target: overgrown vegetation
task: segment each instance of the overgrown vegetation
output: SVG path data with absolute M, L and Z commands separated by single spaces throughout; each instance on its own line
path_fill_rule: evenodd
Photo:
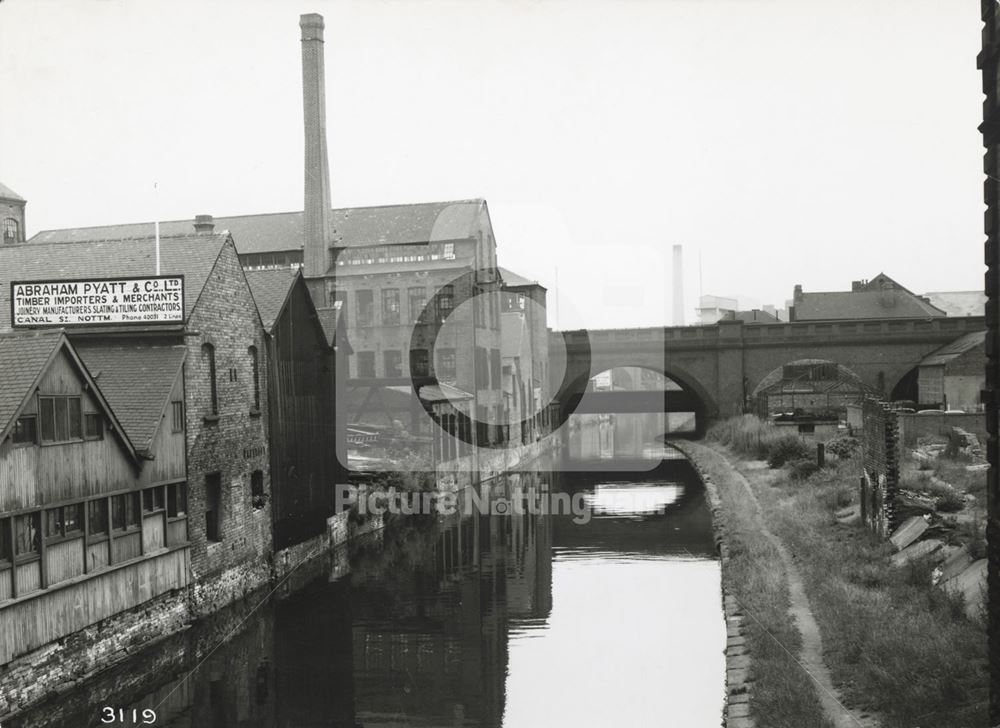
M 811 472 L 795 463 L 780 473 L 749 469 L 744 472 L 760 501 L 768 527 L 784 542 L 799 564 L 812 609 L 824 636 L 824 657 L 849 704 L 882 714 L 885 728 L 938 728 L 986 725 L 988 696 L 986 634 L 983 621 L 966 617 L 962 600 L 930 585 L 933 563 L 928 559 L 916 560 L 899 569 L 890 563 L 891 547 L 857 523 L 839 523 L 833 514 L 844 505 L 858 502 L 857 483 L 861 468 L 858 454 L 846 454 Z M 763 451 L 740 447 L 742 433 L 767 432 L 766 425 L 743 417 L 714 427 L 708 435 L 757 460 Z M 936 488 L 937 504 L 959 497 L 963 486 L 980 487 L 962 462 L 933 463 L 921 476 L 931 484 L 930 473 L 942 473 L 941 480 L 955 482 L 943 474 L 960 477 L 959 490 Z M 756 586 L 752 570 L 776 570 L 774 560 L 766 554 L 766 544 L 755 544 L 753 565 L 742 565 L 738 578 Z M 977 523 L 964 521 L 953 532 L 969 545 L 974 557 L 982 537 Z M 757 715 L 767 717 L 766 725 L 779 725 L 762 704 Z M 727 514 L 739 504 L 726 503 Z

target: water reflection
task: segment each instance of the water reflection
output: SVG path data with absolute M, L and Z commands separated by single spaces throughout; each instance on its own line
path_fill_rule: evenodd
M 157 726 L 208 727 L 506 726 L 717 725 L 723 697 L 725 631 L 719 601 L 719 575 L 702 488 L 683 461 L 673 461 L 636 483 L 628 474 L 566 475 L 561 482 L 544 473 L 512 476 L 507 485 L 583 493 L 598 515 L 585 525 L 574 524 L 571 516 L 497 515 L 411 523 L 296 574 L 302 585 L 251 610 L 252 602 L 218 614 L 142 655 L 10 725 L 100 725 L 100 706 L 157 708 Z M 212 646 L 232 632 L 231 639 L 213 653 Z

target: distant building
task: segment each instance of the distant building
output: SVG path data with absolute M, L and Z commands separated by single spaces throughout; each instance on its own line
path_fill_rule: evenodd
M 945 409 L 958 409 L 970 412 L 982 410 L 981 392 L 985 387 L 985 347 L 986 331 L 965 335 L 928 355 L 919 363 L 917 380 L 918 402 L 922 405 L 931 405 Z
M 823 292 L 804 292 L 801 285 L 796 284 L 789 312 L 789 321 L 797 321 L 890 318 L 916 318 L 945 316 L 946 312 L 932 304 L 927 298 L 916 295 L 882 272 L 870 280 L 853 281 L 851 291 Z
M 944 311 L 949 316 L 984 316 L 987 298 L 983 290 L 978 291 L 961 291 L 929 292 L 922 295 L 934 306 Z
M 727 315 L 739 309 L 739 303 L 737 298 L 712 295 L 702 295 L 699 299 L 699 304 L 696 309 L 697 323 L 702 324 L 709 324 L 716 323 Z
M 2 244 L 15 244 L 25 241 L 25 213 L 26 201 L 10 188 L 0 182 L 0 221 L 2 225 Z
M 779 320 L 772 306 L 772 312 L 760 309 L 754 309 L 742 311 L 727 311 L 721 320 L 725 320 L 729 321 L 738 320 L 747 323 L 778 323 Z

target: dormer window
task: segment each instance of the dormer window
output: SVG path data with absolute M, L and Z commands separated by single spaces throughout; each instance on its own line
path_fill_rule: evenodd
M 39 406 L 41 423 L 41 442 L 47 444 L 82 440 L 82 419 L 81 400 L 79 396 L 39 396 Z

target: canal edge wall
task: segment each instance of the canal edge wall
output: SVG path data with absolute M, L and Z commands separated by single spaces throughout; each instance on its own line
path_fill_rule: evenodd
M 714 541 L 720 558 L 722 603 L 726 625 L 727 639 L 725 653 L 726 666 L 725 697 L 722 724 L 726 728 L 756 728 L 756 724 L 749 712 L 749 697 L 753 679 L 750 665 L 751 659 L 744 624 L 744 614 L 729 584 L 729 561 L 730 557 L 726 536 L 726 517 L 722 506 L 717 484 L 710 473 L 708 450 L 705 446 L 686 440 L 668 440 L 667 444 L 673 447 L 685 456 L 697 473 L 705 488 L 710 509 Z

